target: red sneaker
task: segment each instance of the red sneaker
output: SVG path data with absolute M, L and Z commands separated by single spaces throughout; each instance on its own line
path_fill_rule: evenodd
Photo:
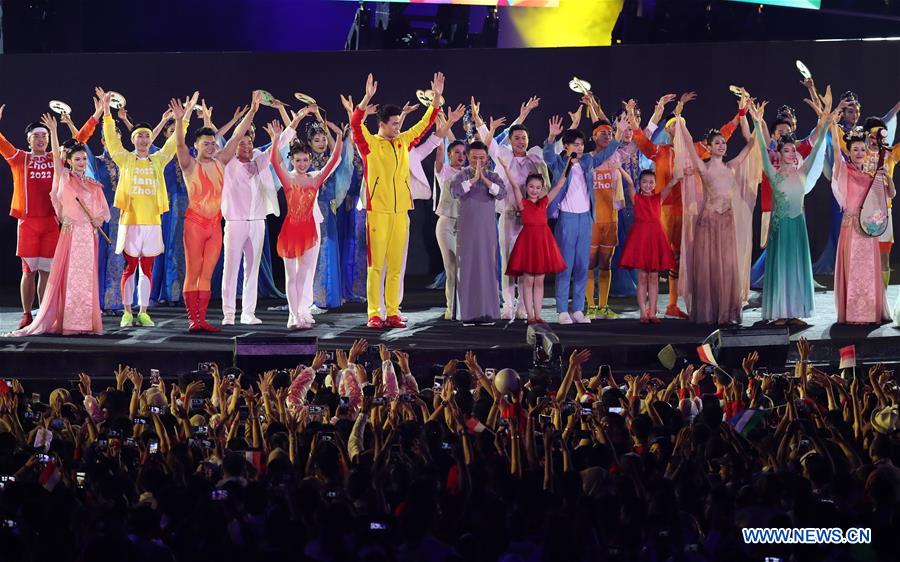
M 22 317 L 18 325 L 18 329 L 23 329 L 29 325 L 33 322 L 33 318 L 32 314 L 29 310 L 28 312 L 23 312 Z
M 399 315 L 394 315 L 389 317 L 385 320 L 384 325 L 385 327 L 394 328 L 406 328 L 407 326 Z
M 649 319 L 650 323 L 655 324 L 660 324 L 661 322 L 660 318 L 659 318 L 656 316 L 651 316 Z
M 378 316 L 374 316 L 368 319 L 367 326 L 368 328 L 377 329 L 383 329 L 385 326 L 385 322 Z
M 665 316 L 670 317 L 682 319 L 689 319 L 689 315 L 680 309 L 679 309 L 677 305 L 671 305 L 666 308 Z

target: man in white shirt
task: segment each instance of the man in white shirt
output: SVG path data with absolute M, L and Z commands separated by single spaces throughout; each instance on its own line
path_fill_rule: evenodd
M 255 316 L 258 292 L 259 270 L 266 230 L 266 216 L 279 214 L 277 191 L 270 169 L 271 146 L 264 152 L 253 147 L 254 133 L 252 129 L 239 141 L 236 156 L 225 167 L 222 197 L 222 213 L 226 221 L 224 231 L 224 260 L 222 282 L 223 325 L 235 324 L 237 280 L 242 258 L 244 267 L 240 324 L 260 324 L 261 320 Z M 279 146 L 287 146 L 295 135 L 295 127 L 306 113 L 301 112 L 281 136 Z

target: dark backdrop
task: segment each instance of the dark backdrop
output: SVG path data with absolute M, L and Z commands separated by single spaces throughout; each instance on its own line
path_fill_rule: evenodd
M 594 91 L 606 109 L 615 108 L 621 99 L 636 97 L 648 118 L 655 100 L 663 93 L 696 90 L 700 96 L 684 112 L 694 136 L 731 118 L 736 110 L 735 97 L 726 90 L 729 84 L 745 85 L 758 99 L 770 99 L 769 118 L 783 102 L 797 108 L 802 132 L 813 126 L 813 112 L 801 102 L 805 92 L 793 62 L 801 58 L 813 72 L 821 90 L 829 82 L 837 95 L 850 88 L 860 95 L 863 116 L 884 114 L 900 97 L 900 43 L 851 41 L 847 42 L 802 42 L 658 45 L 560 49 L 289 53 L 167 54 L 77 54 L 0 56 L 0 103 L 7 104 L 0 129 L 15 144 L 25 147 L 24 126 L 46 110 L 48 99 L 60 99 L 72 104 L 75 121 L 81 123 L 92 111 L 91 97 L 94 84 L 124 93 L 132 119 L 157 122 L 169 97 L 184 96 L 197 89 L 215 109 L 214 120 L 222 124 L 237 105 L 248 102 L 251 90 L 264 87 L 283 100 L 292 100 L 292 92 L 303 91 L 317 98 L 333 119 L 345 119 L 337 97 L 339 93 L 362 97 L 366 72 L 374 72 L 380 84 L 374 103 L 413 102 L 416 88 L 427 88 L 432 72 L 439 69 L 447 75 L 446 99 L 453 104 L 468 101 L 470 93 L 480 98 L 483 116 L 516 117 L 520 103 L 531 94 L 542 97 L 542 105 L 528 120 L 533 144 L 546 137 L 548 115 L 576 109 L 578 97 L 566 87 L 573 75 L 591 81 Z M 413 275 L 432 274 L 440 268 L 430 202 L 418 202 L 413 218 L 408 272 Z M 807 214 L 814 260 L 826 240 L 831 196 L 829 186 L 823 180 L 807 199 Z M 0 220 L 0 285 L 17 283 L 20 267 L 15 254 L 15 219 Z M 6 169 L 0 173 L 0 200 L 6 209 L 11 191 L 11 176 Z M 275 112 L 263 107 L 256 124 L 274 117 Z M 742 141 L 738 138 L 728 152 L 736 155 Z M 268 227 L 276 233 L 279 222 L 272 220 Z

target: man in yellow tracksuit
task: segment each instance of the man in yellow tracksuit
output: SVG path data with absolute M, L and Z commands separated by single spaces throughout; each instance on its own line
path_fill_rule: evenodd
M 352 138 L 362 156 L 366 183 L 367 235 L 368 247 L 367 288 L 368 328 L 405 328 L 400 316 L 400 284 L 409 226 L 408 211 L 413 207 L 410 186 L 409 149 L 433 124 L 442 99 L 444 76 L 439 72 L 434 75 L 432 86 L 434 100 L 420 121 L 406 131 L 400 133 L 401 108 L 391 105 L 382 106 L 378 112 L 379 126 L 377 135 L 373 135 L 363 124 L 367 106 L 377 90 L 377 84 L 372 75 L 368 76 L 365 96 L 355 109 L 351 118 Z M 382 278 L 384 282 L 385 319 L 380 318 Z

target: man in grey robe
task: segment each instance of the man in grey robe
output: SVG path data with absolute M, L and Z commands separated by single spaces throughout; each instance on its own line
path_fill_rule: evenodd
M 459 200 L 459 212 L 457 226 L 457 245 L 458 271 L 457 275 L 458 317 L 463 323 L 488 323 L 496 321 L 500 315 L 499 286 L 497 273 L 498 237 L 496 222 L 495 201 L 505 199 L 506 187 L 499 175 L 487 169 L 488 150 L 485 144 L 476 141 L 470 144 L 468 150 L 469 166 L 461 170 L 452 181 L 451 190 L 453 197 Z

